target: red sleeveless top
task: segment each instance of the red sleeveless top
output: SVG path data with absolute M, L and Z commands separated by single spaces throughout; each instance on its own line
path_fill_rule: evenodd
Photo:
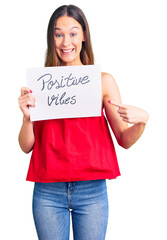
M 79 118 L 63 119 L 59 119 L 39 121 L 35 122 L 34 125 L 35 142 L 32 153 L 27 178 L 28 181 L 39 182 L 57 182 L 80 181 L 88 180 L 111 179 L 115 178 L 120 175 L 120 173 L 116 155 L 113 143 L 107 123 L 102 110 L 102 115 L 99 117 Z

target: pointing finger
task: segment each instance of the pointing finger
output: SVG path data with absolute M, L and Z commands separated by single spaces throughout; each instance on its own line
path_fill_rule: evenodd
M 122 104 L 119 104 L 112 100 L 108 100 L 108 103 L 112 104 L 114 106 L 121 108 L 126 109 L 126 106 Z

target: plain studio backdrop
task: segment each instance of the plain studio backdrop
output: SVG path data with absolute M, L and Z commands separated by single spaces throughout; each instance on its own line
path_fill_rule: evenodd
M 49 19 L 54 10 L 62 4 L 75 4 L 83 10 L 89 22 L 96 64 L 102 64 L 102 70 L 113 75 L 119 87 L 123 103 L 145 108 L 149 113 L 149 121 L 144 133 L 139 141 L 127 151 L 119 147 L 114 138 L 115 145 L 122 176 L 115 180 L 107 181 L 109 200 L 109 220 L 106 240 L 113 240 L 143 240 L 154 239 L 167 240 L 166 228 L 167 218 L 167 196 L 166 192 L 167 174 L 166 137 L 167 101 L 166 97 L 167 65 L 167 34 L 166 30 L 167 16 L 166 0 L 119 0 L 85 1 L 80 0 L 66 1 L 61 0 L 53 1 L 30 0 L 26 1 L 12 0 L 2 2 L 0 8 L 0 29 L 1 33 L 0 56 L 0 82 L 1 122 L 0 127 L 1 141 L 0 196 L 0 206 L 1 224 L 0 239 L 35 240 L 37 237 L 33 221 L 31 204 L 32 200 L 33 183 L 25 181 L 30 158 L 30 154 L 26 155 L 20 149 L 18 143 L 18 135 L 22 121 L 22 114 L 18 105 L 18 99 L 21 87 L 26 85 L 26 67 L 43 67 L 46 48 L 46 32 Z M 72 231 L 70 238 L 72 240 Z

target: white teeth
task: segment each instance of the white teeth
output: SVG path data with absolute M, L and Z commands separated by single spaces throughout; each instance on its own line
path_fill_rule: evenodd
M 67 53 L 72 51 L 74 49 L 69 49 L 71 50 L 62 50 L 62 52 Z

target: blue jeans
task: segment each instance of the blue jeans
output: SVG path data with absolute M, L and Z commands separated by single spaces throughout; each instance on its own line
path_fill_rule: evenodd
M 107 193 L 106 180 L 95 180 L 91 181 L 64 182 L 48 183 L 35 183 L 33 198 L 33 214 L 36 228 L 39 240 L 69 240 L 70 220 L 70 215 L 71 213 L 74 240 L 105 240 L 108 218 L 108 198 Z

